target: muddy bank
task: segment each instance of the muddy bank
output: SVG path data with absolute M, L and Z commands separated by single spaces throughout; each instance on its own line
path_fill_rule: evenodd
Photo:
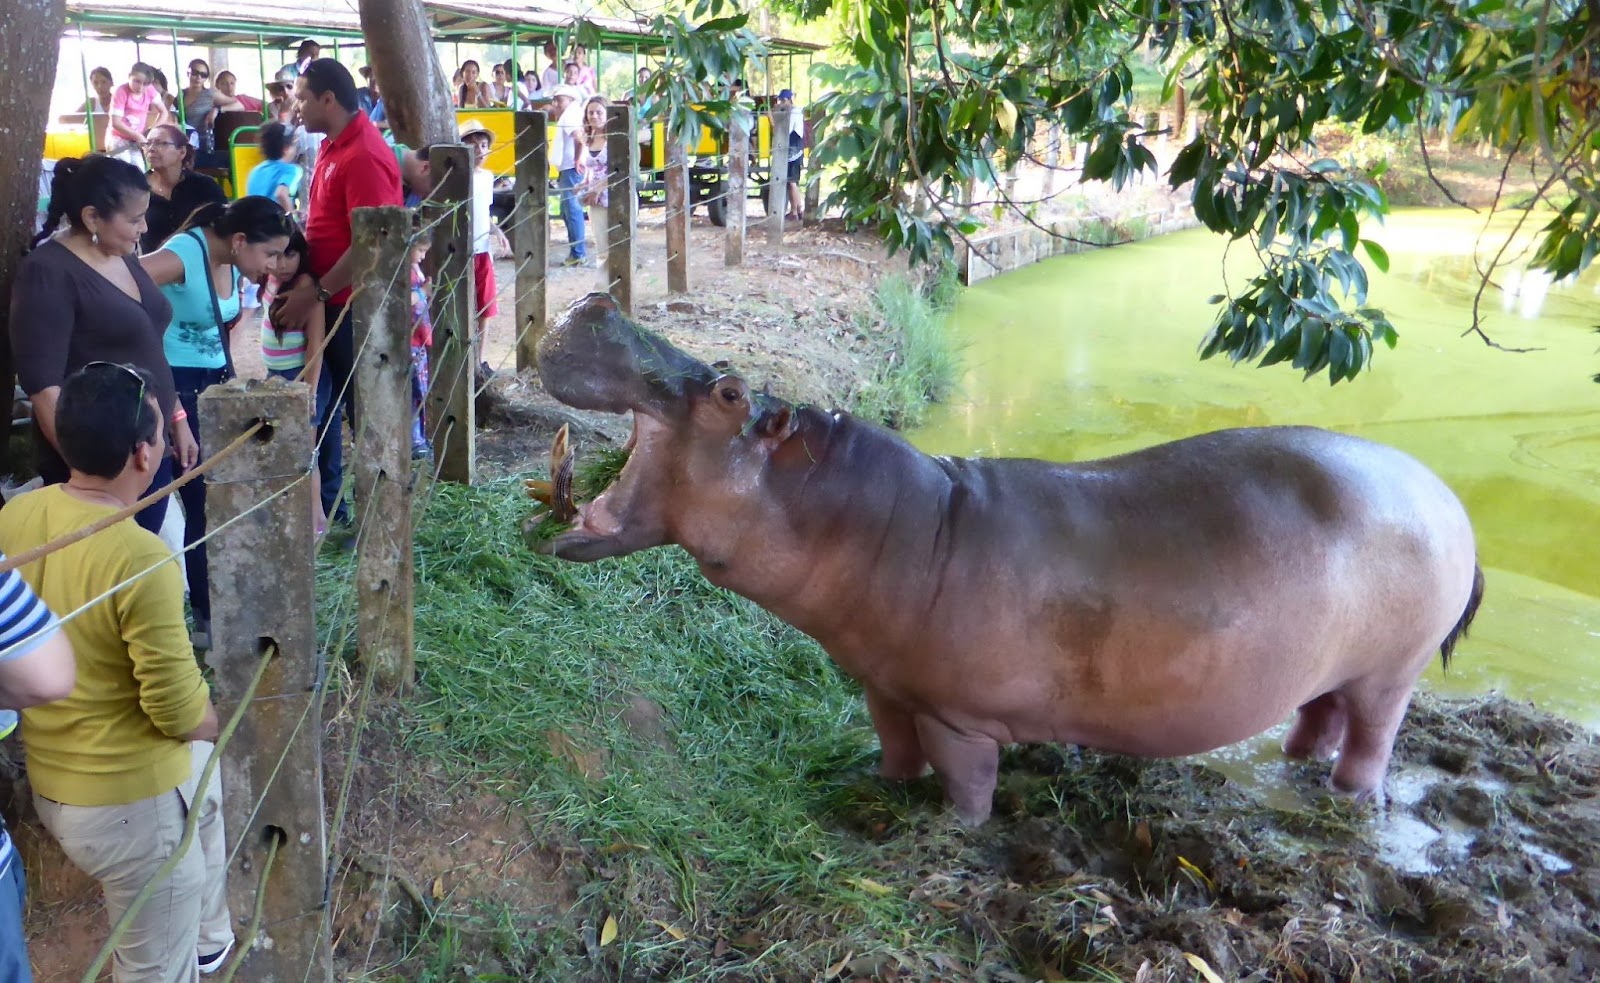
M 1600 971 L 1600 748 L 1593 736 L 1528 707 L 1495 697 L 1455 702 L 1423 696 L 1413 706 L 1397 747 L 1387 807 L 1358 807 L 1323 790 L 1328 768 L 1284 762 L 1275 772 L 1280 785 L 1248 788 L 1193 760 L 1151 762 L 1051 747 L 1015 748 L 1004 757 L 995 820 L 974 833 L 954 833 L 936 810 L 937 788 L 926 782 L 905 800 L 864 779 L 832 818 L 889 872 L 905 870 L 909 878 L 884 881 L 926 904 L 930 917 L 947 917 L 985 953 L 962 967 L 932 965 L 907 952 L 884 978 L 1079 979 L 1098 969 L 1128 980 L 1195 979 L 1199 961 L 1227 980 L 1593 980 Z

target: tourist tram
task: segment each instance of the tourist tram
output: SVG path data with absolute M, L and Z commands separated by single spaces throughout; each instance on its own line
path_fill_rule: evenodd
M 230 12 L 207 0 L 68 0 L 64 40 L 77 42 L 77 65 L 69 65 L 65 49 L 60 70 L 80 73 L 84 95 L 79 111 L 56 116 L 47 129 L 44 150 L 46 160 L 84 155 L 97 147 L 86 109 L 92 97 L 88 73 L 102 63 L 120 85 L 134 61 L 142 61 L 168 72 L 173 95 L 179 95 L 188 60 L 204 57 L 216 73 L 226 67 L 238 78 L 240 91 L 269 102 L 268 87 L 280 67 L 294 62 L 299 43 L 309 38 L 321 43 L 323 57 L 334 57 L 354 70 L 367 63 L 358 16 L 352 8 L 310 10 L 304 0 L 252 0 L 247 9 Z M 578 18 L 568 11 L 527 9 L 501 0 L 474 0 L 470 3 L 424 0 L 442 65 L 449 71 L 468 57 L 480 61 L 486 78 L 493 63 L 509 60 L 524 69 L 544 69 L 543 45 L 551 39 L 565 53 L 577 32 Z M 583 17 L 600 43 L 594 58 L 604 94 L 612 101 L 628 96 L 639 67 L 653 67 L 665 43 L 644 24 L 619 18 Z M 769 94 L 753 97 L 758 110 L 765 110 L 777 88 L 792 88 L 809 102 L 810 65 L 820 45 L 766 37 L 767 55 L 745 75 L 751 89 Z M 240 194 L 245 176 L 261 159 L 255 140 L 263 114 L 232 112 L 219 115 L 215 136 L 223 158 L 205 171 L 220 180 L 230 195 Z M 712 221 L 722 224 L 722 188 L 725 177 L 726 135 L 704 131 L 690 158 L 692 200 L 705 204 Z M 500 177 L 510 177 L 515 162 L 513 110 L 506 108 L 460 108 L 457 120 L 476 119 L 492 131 L 496 140 L 486 165 Z M 665 140 L 663 123 L 655 121 L 640 142 L 639 190 L 642 205 L 664 201 Z M 772 145 L 770 119 L 762 112 L 751 141 L 750 196 L 762 196 L 770 171 Z M 93 46 L 105 51 L 105 41 L 126 47 L 126 56 L 115 64 L 90 59 L 86 52 Z M 618 78 L 619 61 L 627 66 L 626 84 L 605 92 L 606 73 Z M 175 109 L 182 119 L 182 98 Z

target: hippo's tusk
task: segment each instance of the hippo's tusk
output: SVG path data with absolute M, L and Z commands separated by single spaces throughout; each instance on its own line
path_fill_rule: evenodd
M 557 433 L 551 448 L 551 493 L 549 503 L 553 518 L 560 522 L 568 522 L 576 516 L 577 510 L 573 500 L 573 480 L 576 456 L 571 447 L 568 425 L 564 424 Z
M 532 499 L 548 507 L 552 505 L 553 484 L 550 480 L 530 479 L 525 479 L 524 484 L 525 493 Z

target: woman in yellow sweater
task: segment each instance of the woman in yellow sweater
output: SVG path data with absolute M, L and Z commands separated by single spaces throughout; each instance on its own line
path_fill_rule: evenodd
M 197 841 L 140 911 L 116 950 L 113 971 L 115 981 L 189 981 L 222 965 L 234 943 L 225 894 L 225 851 L 219 778 L 198 790 L 198 778 L 219 730 L 217 714 L 190 647 L 184 620 L 182 574 L 159 537 L 125 520 L 20 569 L 26 582 L 62 620 L 76 656 L 76 683 L 68 698 L 22 711 L 27 768 L 39 816 L 73 863 L 101 882 L 112 923 L 177 847 L 187 813 L 200 809 Z M 15 499 L 0 511 L 0 551 L 13 556 L 89 525 L 135 502 L 150 482 L 166 449 L 150 375 L 128 365 L 92 362 L 64 381 L 57 408 L 57 435 L 71 478 Z

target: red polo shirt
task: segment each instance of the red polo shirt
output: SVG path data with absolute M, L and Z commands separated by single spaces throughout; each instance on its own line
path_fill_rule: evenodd
M 312 275 L 319 278 L 325 275 L 349 248 L 352 240 L 351 219 L 353 210 L 364 207 L 403 206 L 400 175 L 394 153 L 364 112 L 358 112 L 338 136 L 325 142 L 318 156 L 308 194 L 308 216 L 305 232 Z M 333 303 L 346 303 L 351 291 L 347 288 L 332 297 Z

